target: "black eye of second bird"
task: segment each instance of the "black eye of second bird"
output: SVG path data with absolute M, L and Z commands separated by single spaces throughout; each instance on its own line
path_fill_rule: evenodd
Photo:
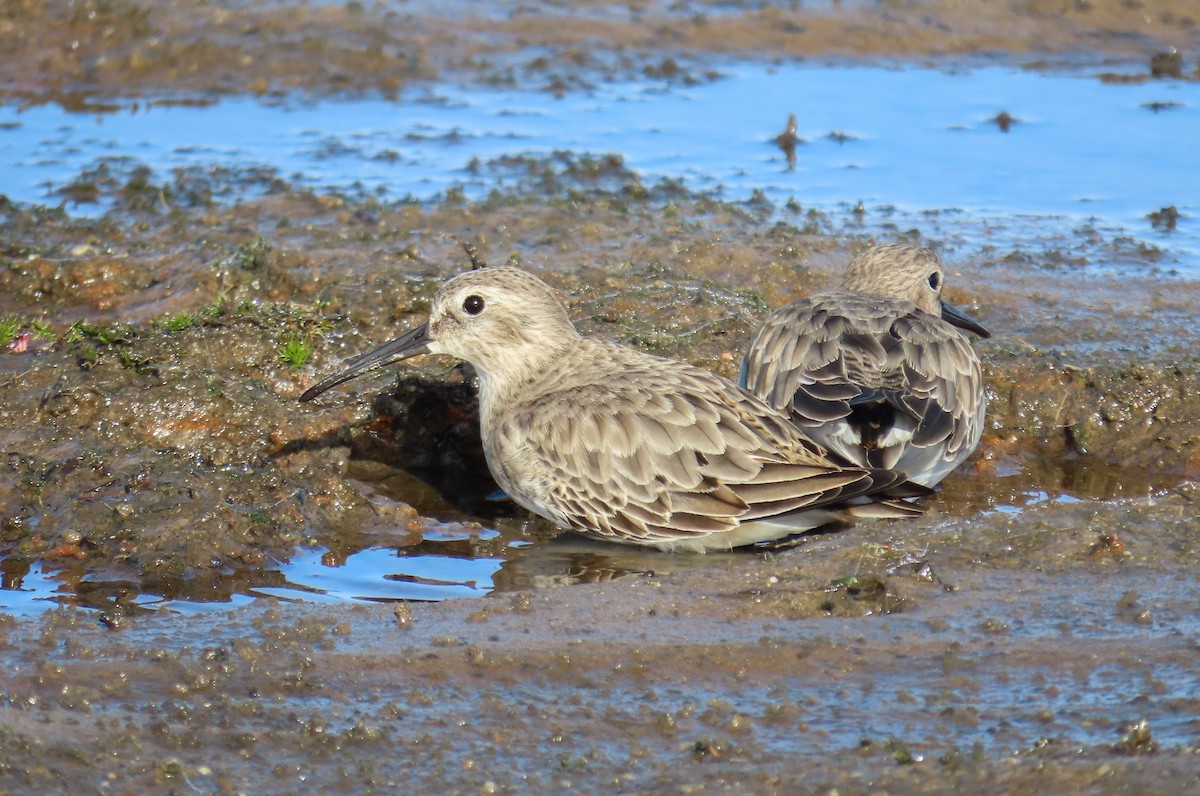
M 935 272 L 929 275 L 928 282 L 932 289 L 937 290 L 940 284 L 940 277 L 938 273 Z
M 468 314 L 473 316 L 478 315 L 483 311 L 485 304 L 484 300 L 481 296 L 472 294 L 465 299 L 463 303 L 463 310 Z

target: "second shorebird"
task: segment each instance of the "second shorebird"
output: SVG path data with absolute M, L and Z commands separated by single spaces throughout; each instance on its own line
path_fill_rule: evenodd
M 813 439 L 850 462 L 863 466 L 892 469 L 905 473 L 912 482 L 933 487 L 975 450 L 982 434 L 986 404 L 980 362 L 962 328 L 985 338 L 991 336 L 983 326 L 941 298 L 945 271 L 939 257 L 928 249 L 899 244 L 874 247 L 852 258 L 840 287 L 797 302 L 770 315 L 749 345 L 738 382 L 775 408 L 785 412 Z
M 834 521 L 857 517 L 900 517 L 918 515 L 922 509 L 900 498 L 928 493 L 889 470 L 836 462 L 773 408 L 704 369 L 580 335 L 551 289 L 534 275 L 512 267 L 495 267 L 463 273 L 443 285 L 432 302 L 429 320 L 407 334 L 348 363 L 347 369 L 318 383 L 300 397 L 305 402 L 329 388 L 382 365 L 426 353 L 446 353 L 471 362 L 479 374 L 481 429 L 486 459 L 499 485 L 521 506 L 559 525 L 596 538 L 669 550 L 723 549 L 783 538 Z

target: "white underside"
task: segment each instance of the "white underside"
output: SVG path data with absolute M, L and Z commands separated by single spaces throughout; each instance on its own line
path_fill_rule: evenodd
M 974 450 L 974 445 L 966 447 L 960 456 L 948 460 L 941 445 L 922 448 L 911 445 L 913 429 L 895 426 L 879 439 L 879 448 L 895 448 L 885 457 L 885 461 L 895 460 L 890 469 L 903 473 L 911 482 L 928 487 L 935 486 L 960 464 Z M 836 421 L 814 428 L 806 428 L 805 432 L 815 441 L 849 461 L 862 466 L 868 466 L 860 436 L 848 422 Z
M 725 551 L 738 547 L 783 539 L 825 525 L 845 519 L 844 513 L 824 510 L 811 510 L 792 516 L 786 521 L 763 520 L 746 523 L 733 530 L 702 536 L 650 542 L 632 539 L 610 539 L 624 543 L 651 547 L 668 552 L 704 553 L 711 551 Z

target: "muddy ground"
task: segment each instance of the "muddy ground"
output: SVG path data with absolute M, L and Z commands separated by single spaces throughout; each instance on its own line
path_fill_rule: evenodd
M 419 321 L 439 280 L 467 266 L 463 240 L 489 261 L 527 266 L 557 287 L 581 328 L 733 375 L 748 331 L 774 306 L 830 281 L 853 251 L 869 242 L 858 219 L 756 203 L 728 204 L 640 180 L 618 161 L 564 158 L 482 165 L 522 176 L 521 186 L 479 202 L 452 195 L 430 205 L 311 193 L 272 173 L 151 172 L 117 164 L 78 176 L 55 208 L 0 203 L 0 318 L 27 350 L 0 355 L 1 565 L 10 584 L 37 562 L 57 572 L 81 607 L 0 621 L 0 791 L 291 793 L 300 788 L 491 793 L 543 791 L 857 793 L 1180 792 L 1200 786 L 1197 666 L 1200 438 L 1196 313 L 1200 284 L 1163 274 L 1154 250 L 1131 258 L 1127 242 L 1084 229 L 1061 249 L 1010 249 L 951 261 L 950 296 L 996 332 L 978 345 L 988 370 L 990 427 L 979 452 L 915 523 L 867 523 L 774 552 L 698 557 L 648 555 L 555 539 L 545 524 L 481 502 L 491 487 L 477 444 L 469 371 L 443 360 L 352 384 L 303 407 L 294 398 L 341 362 Z M 119 2 L 0 4 L 0 85 L 10 99 L 71 104 L 199 92 L 390 91 L 426 79 L 516 82 L 563 92 L 618 75 L 670 80 L 707 79 L 712 54 L 930 59 L 970 55 L 1049 61 L 1111 57 L 1123 79 L 1149 79 L 1155 53 L 1200 50 L 1191 2 L 881 3 L 807 9 L 696 3 L 497 5 L 486 19 L 459 5 L 440 15 L 427 5 L 141 4 Z M 133 604 L 139 593 L 215 600 L 262 582 L 300 545 L 322 545 L 340 557 L 372 544 L 409 545 L 447 518 L 465 528 L 500 527 L 503 536 L 467 545 L 479 554 L 517 537 L 533 541 L 501 569 L 491 598 L 430 604 L 318 606 L 260 601 L 249 608 L 151 616 Z M 371 490 L 346 474 L 392 475 L 414 472 L 400 491 Z M 893 231 L 887 237 L 940 246 L 935 226 Z M 1116 254 L 1145 266 L 1104 271 Z M 112 203 L 98 218 L 73 203 Z
M 134 0 L 7 0 L 0 8 L 0 85 L 7 96 L 38 101 L 50 96 L 83 103 L 105 96 L 154 95 L 179 91 L 269 94 L 297 89 L 322 92 L 396 91 L 412 81 L 463 77 L 498 85 L 538 86 L 561 92 L 620 75 L 675 81 L 707 79 L 714 55 L 761 57 L 930 60 L 950 56 L 1015 55 L 1044 64 L 1108 58 L 1115 62 L 1174 50 L 1193 54 L 1200 46 L 1200 14 L 1191 0 L 864 0 L 767 3 L 756 0 L 637 0 L 621 3 L 563 0 L 542 3 L 415 0 L 408 2 L 183 2 L 147 3 Z M 1159 70 L 1195 77 L 1195 63 L 1178 66 L 1168 59 L 1159 61 Z

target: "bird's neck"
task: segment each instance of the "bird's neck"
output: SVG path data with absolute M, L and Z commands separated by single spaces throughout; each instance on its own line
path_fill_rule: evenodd
M 546 382 L 557 369 L 559 364 L 572 356 L 582 338 L 573 336 L 560 339 L 551 344 L 542 342 L 537 345 L 515 347 L 506 351 L 505 356 L 490 363 L 488 367 L 475 366 L 479 376 L 479 392 L 481 416 L 486 416 L 498 407 L 511 406 L 540 392 L 540 385 Z

